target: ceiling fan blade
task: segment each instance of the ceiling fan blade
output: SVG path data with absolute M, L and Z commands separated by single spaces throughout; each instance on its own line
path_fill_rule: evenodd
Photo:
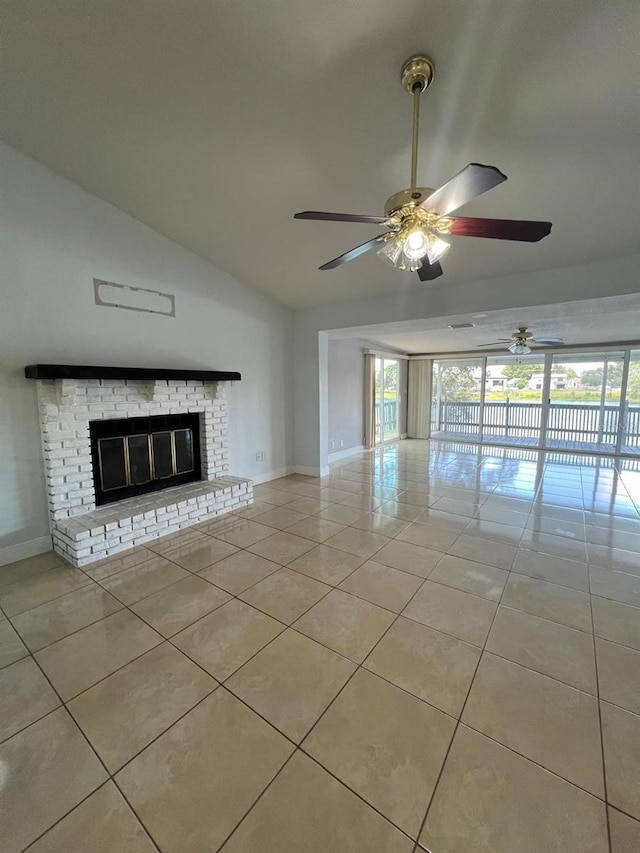
M 508 340 L 502 340 L 494 342 L 493 342 L 477 345 L 478 347 L 493 346 L 500 346 L 504 343 L 509 343 L 512 341 Z
M 495 167 L 474 163 L 470 163 L 446 183 L 430 195 L 420 206 L 429 211 L 434 211 L 442 216 L 446 215 L 507 180 L 507 176 Z
M 421 267 L 416 271 L 420 281 L 431 281 L 443 274 L 443 269 L 438 261 L 432 264 L 426 263 L 424 258 Z
M 537 242 L 549 234 L 553 225 L 549 222 L 520 220 L 508 220 L 462 217 L 456 217 L 451 227 L 450 234 L 460 236 L 481 237 L 495 239 Z
M 319 220 L 328 221 L 353 222 L 376 224 L 384 223 L 387 218 L 383 216 L 376 216 L 349 214 L 336 213 L 316 211 L 305 211 L 294 214 L 295 219 Z
M 564 340 L 556 337 L 536 337 L 529 339 L 530 342 L 538 344 L 547 345 L 564 345 Z
M 324 270 L 333 269 L 367 252 L 376 247 L 380 240 L 385 234 L 376 237 L 362 244 L 335 258 L 319 267 L 320 270 Z

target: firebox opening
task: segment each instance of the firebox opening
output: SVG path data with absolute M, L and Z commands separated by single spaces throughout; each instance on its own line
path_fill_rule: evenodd
M 94 421 L 89 423 L 93 466 L 93 474 L 97 505 L 103 505 L 137 495 L 201 479 L 199 427 L 200 414 L 180 414 L 113 420 Z

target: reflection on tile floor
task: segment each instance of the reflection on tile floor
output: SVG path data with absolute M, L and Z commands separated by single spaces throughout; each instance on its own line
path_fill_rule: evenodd
M 255 505 L 86 568 L 70 569 L 51 553 L 0 568 L 0 760 L 4 787 L 3 850 L 195 853 L 199 851 L 297 853 L 634 853 L 640 846 L 640 472 L 640 464 L 516 449 L 406 441 L 341 461 L 322 480 L 296 474 L 255 488 Z

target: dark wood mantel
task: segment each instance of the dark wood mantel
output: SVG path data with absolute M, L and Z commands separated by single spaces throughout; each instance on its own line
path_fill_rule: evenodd
M 37 364 L 25 366 L 25 376 L 29 379 L 53 380 L 60 379 L 74 379 L 93 380 L 97 379 L 116 380 L 189 380 L 212 381 L 241 381 L 241 376 L 240 372 L 226 371 L 204 370 L 181 368 L 176 369 L 103 366 L 70 365 L 48 364 Z

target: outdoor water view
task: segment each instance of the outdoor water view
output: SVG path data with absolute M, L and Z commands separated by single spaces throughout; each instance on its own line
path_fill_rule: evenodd
M 434 437 L 451 438 L 524 446 L 632 454 L 640 454 L 640 350 L 606 353 L 554 354 L 546 365 L 544 356 L 494 357 L 434 361 L 432 397 L 432 433 Z

